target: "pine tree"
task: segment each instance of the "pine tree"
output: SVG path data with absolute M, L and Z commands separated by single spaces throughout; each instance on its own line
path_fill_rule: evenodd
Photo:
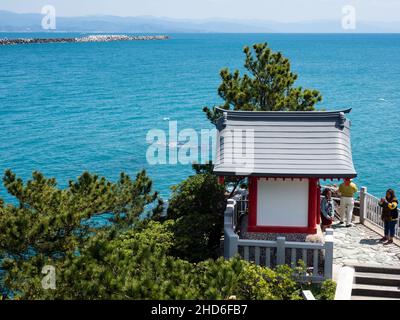
M 251 111 L 311 111 L 315 109 L 315 105 L 323 99 L 317 90 L 304 89 L 301 87 L 294 87 L 294 84 L 299 76 L 291 71 L 290 61 L 279 52 L 274 52 L 268 47 L 267 43 L 253 44 L 253 52 L 248 46 L 243 49 L 246 57 L 244 66 L 249 74 L 240 75 L 240 71 L 236 70 L 232 73 L 226 68 L 221 70 L 220 74 L 222 82 L 218 89 L 218 94 L 225 102 L 218 107 L 223 109 L 227 109 Z M 221 116 L 215 108 L 204 107 L 203 111 L 205 112 L 209 120 L 213 123 Z

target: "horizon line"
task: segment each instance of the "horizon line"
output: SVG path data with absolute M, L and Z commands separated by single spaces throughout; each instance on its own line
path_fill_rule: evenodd
M 331 22 L 338 21 L 335 19 L 311 19 L 307 20 L 285 21 L 262 19 L 243 18 L 221 17 L 216 16 L 212 17 L 196 18 L 183 18 L 163 16 L 151 15 L 126 15 L 126 16 L 111 14 L 91 14 L 87 15 L 61 15 L 57 17 L 62 18 L 74 18 L 107 17 L 130 18 L 147 18 L 164 19 L 186 21 L 197 21 L 218 20 L 222 20 L 234 22 L 234 21 L 239 22 L 264 22 L 286 24 L 311 23 L 314 22 Z M 4 12 L 21 15 L 42 15 L 41 12 L 18 12 L 6 10 L 0 8 L 0 12 Z M 358 20 L 359 23 L 400 23 L 400 20 L 383 21 L 377 20 Z

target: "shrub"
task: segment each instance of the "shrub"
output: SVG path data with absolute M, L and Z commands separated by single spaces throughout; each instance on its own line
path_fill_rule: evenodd
M 167 218 L 175 221 L 173 228 L 175 239 L 175 244 L 172 251 L 175 256 L 194 262 L 198 262 L 210 258 L 216 258 L 218 255 L 218 251 L 223 230 L 224 211 L 226 204 L 223 186 L 219 185 L 215 176 L 210 174 L 205 173 L 192 176 L 173 188 L 173 193 L 169 203 L 169 207 L 167 213 Z

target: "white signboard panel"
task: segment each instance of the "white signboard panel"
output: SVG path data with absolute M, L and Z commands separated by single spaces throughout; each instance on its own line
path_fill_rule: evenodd
M 308 227 L 308 212 L 309 184 L 307 179 L 300 180 L 296 179 L 292 180 L 288 179 L 285 180 L 281 179 L 268 179 L 268 180 L 261 178 L 258 182 L 257 205 L 257 226 L 303 227 Z

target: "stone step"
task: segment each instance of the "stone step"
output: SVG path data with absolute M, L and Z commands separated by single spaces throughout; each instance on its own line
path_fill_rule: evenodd
M 360 273 L 369 273 L 388 274 L 393 274 L 400 275 L 400 268 L 392 267 L 385 266 L 385 267 L 380 266 L 362 265 L 364 266 L 358 265 L 354 265 L 354 266 L 355 272 Z
M 352 296 L 361 296 L 378 297 L 399 298 L 400 298 L 400 288 L 396 286 L 381 286 L 377 285 L 359 284 L 354 284 L 352 290 Z
M 400 300 L 400 298 L 396 298 L 382 297 L 365 296 L 353 296 L 352 295 L 351 300 Z
M 373 273 L 359 272 L 355 272 L 354 277 L 356 285 L 357 284 L 367 284 L 371 285 L 390 286 L 400 286 L 400 274 L 391 274 Z

